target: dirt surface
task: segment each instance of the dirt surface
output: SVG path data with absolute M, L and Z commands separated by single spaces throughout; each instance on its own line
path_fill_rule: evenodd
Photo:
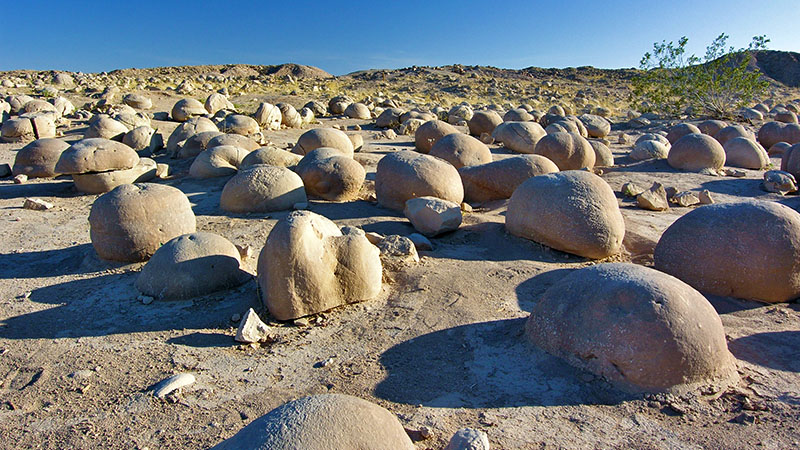
M 737 359 L 740 381 L 725 391 L 696 391 L 681 397 L 666 395 L 635 396 L 621 393 L 601 379 L 575 369 L 527 343 L 523 333 L 525 320 L 538 295 L 572 270 L 595 263 L 507 234 L 503 226 L 507 200 L 474 205 L 458 231 L 433 239 L 434 250 L 421 253 L 421 262 L 385 271 L 383 289 L 378 298 L 318 315 L 306 322 L 273 322 L 259 300 L 255 280 L 235 289 L 186 300 L 142 303 L 133 284 L 143 264 L 121 265 L 99 260 L 90 243 L 87 216 L 96 196 L 77 193 L 68 177 L 14 184 L 7 178 L 0 181 L 0 426 L 1 448 L 199 449 L 213 446 L 281 403 L 311 394 L 333 392 L 354 395 L 374 402 L 396 413 L 419 449 L 441 449 L 456 429 L 467 426 L 486 431 L 494 449 L 560 448 L 790 448 L 800 446 L 800 306 L 796 303 L 769 305 L 729 298 L 709 297 L 722 318 L 730 349 Z M 800 198 L 767 193 L 759 188 L 763 171 L 747 171 L 743 179 L 675 172 L 664 161 L 632 162 L 627 156 L 631 146 L 616 144 L 619 132 L 643 133 L 617 126 L 609 139 L 618 164 L 601 175 L 616 192 L 628 180 L 646 188 L 656 181 L 681 190 L 709 190 L 719 203 L 758 197 L 800 209 Z M 411 234 L 414 230 L 403 216 L 369 201 L 377 161 L 388 152 L 413 148 L 413 136 L 386 139 L 369 121 L 325 117 L 313 126 L 360 125 L 366 146 L 356 157 L 369 172 L 362 199 L 344 204 L 310 200 L 309 209 L 337 222 L 384 234 Z M 236 244 L 253 246 L 255 255 L 243 263 L 254 274 L 257 255 L 274 224 L 289 213 L 233 215 L 220 212 L 219 197 L 227 178 L 196 180 L 188 177 L 189 160 L 173 160 L 161 155 L 155 160 L 170 164 L 172 176 L 162 182 L 186 192 L 197 217 L 197 230 L 218 233 Z M 661 232 L 690 208 L 675 207 L 666 212 L 647 212 L 620 196 L 619 201 L 627 226 L 626 253 L 613 259 L 652 265 L 652 249 Z M 243 314 L 251 306 L 274 328 L 275 342 L 253 346 L 236 344 L 234 314 Z M 171 374 L 193 372 L 198 382 L 163 400 L 155 399 L 147 390 Z M 154 111 L 168 111 L 181 96 L 169 91 L 142 91 L 154 100 Z M 295 142 L 304 129 L 269 132 L 266 137 L 280 148 Z M 26 197 L 38 197 L 56 204 L 51 211 L 21 209 Z M 73 122 L 59 129 L 68 141 L 78 140 L 87 123 Z M 21 144 L 1 144 L 0 163 L 12 163 Z M 154 127 L 168 134 L 177 123 L 153 120 Z M 495 159 L 512 155 L 506 149 L 492 144 Z M 426 427 L 432 434 L 425 440 L 418 431 Z M 76 106 L 91 98 L 75 95 Z

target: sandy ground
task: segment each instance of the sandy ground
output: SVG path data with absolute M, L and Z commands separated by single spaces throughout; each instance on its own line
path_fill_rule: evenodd
M 477 205 L 458 231 L 433 239 L 435 250 L 421 253 L 421 263 L 386 272 L 380 297 L 318 315 L 308 325 L 272 322 L 277 341 L 253 347 L 236 344 L 233 316 L 253 307 L 268 321 L 253 280 L 239 288 L 183 301 L 140 302 L 134 283 L 142 264 L 120 265 L 99 260 L 91 246 L 87 216 L 96 196 L 77 193 L 68 179 L 34 180 L 18 186 L 5 178 L 0 187 L 0 448 L 194 449 L 211 447 L 278 405 L 309 394 L 332 392 L 351 394 L 377 403 L 396 413 L 420 449 L 441 449 L 455 430 L 466 425 L 486 431 L 494 448 L 788 448 L 800 446 L 800 308 L 797 303 L 768 305 L 728 298 L 709 298 L 722 317 L 731 352 L 737 357 L 740 383 L 723 392 L 698 392 L 684 396 L 629 396 L 527 344 L 523 334 L 525 318 L 538 295 L 570 271 L 594 263 L 509 235 L 503 228 L 506 200 Z M 160 157 L 156 160 L 170 164 L 174 176 L 162 182 L 183 190 L 193 204 L 198 230 L 217 233 L 240 245 L 251 245 L 256 253 L 244 264 L 254 273 L 257 254 L 274 224 L 288 213 L 223 215 L 218 199 L 226 179 L 194 180 L 187 176 L 189 162 Z M 612 144 L 619 166 L 602 174 L 616 192 L 626 180 L 647 187 L 655 180 L 682 190 L 710 190 L 719 203 L 745 197 L 779 201 L 800 210 L 800 198 L 766 193 L 759 188 L 762 171 L 748 171 L 744 179 L 672 172 L 665 161 L 634 163 L 626 157 L 628 147 Z M 310 209 L 337 222 L 385 234 L 409 234 L 414 230 L 403 216 L 365 200 L 343 203 L 310 201 Z M 628 231 L 626 244 L 633 254 L 615 258 L 650 265 L 652 248 L 662 231 L 691 208 L 676 208 L 660 213 L 641 210 L 630 200 L 619 198 Z M 413 147 L 412 138 L 383 139 L 367 120 L 323 119 L 321 125 L 361 123 L 366 148 L 355 157 L 368 168 L 367 194 L 379 158 L 389 152 Z M 166 400 L 153 399 L 147 389 L 169 375 L 194 372 L 198 382 Z M 25 197 L 40 197 L 57 205 L 53 210 L 41 212 L 21 209 Z M 294 142 L 304 129 L 269 133 L 268 138 L 280 146 Z M 0 163 L 12 163 L 19 144 L 1 144 Z M 178 97 L 155 97 L 155 111 L 167 111 Z M 501 147 L 491 146 L 498 159 L 509 154 Z M 176 123 L 153 122 L 168 131 Z M 425 427 L 432 433 L 426 440 L 418 432 Z M 67 129 L 67 140 L 79 137 Z

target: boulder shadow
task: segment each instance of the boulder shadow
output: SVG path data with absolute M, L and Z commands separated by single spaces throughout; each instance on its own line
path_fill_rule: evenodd
M 29 182 L 21 184 L 4 184 L 0 185 L 0 199 L 5 200 L 18 199 L 22 199 L 30 197 L 45 197 L 66 198 L 79 197 L 87 195 L 74 189 L 74 185 L 71 180 L 49 180 L 45 182 Z
M 240 344 L 236 343 L 232 336 L 227 334 L 220 333 L 195 332 L 182 336 L 171 338 L 166 341 L 169 344 L 181 345 L 198 348 L 220 348 L 233 347 Z
M 706 189 L 712 193 L 734 196 L 743 198 L 758 199 L 762 197 L 768 197 L 764 200 L 772 200 L 772 194 L 761 189 L 760 186 L 762 181 L 758 179 L 735 178 L 725 177 L 727 178 L 705 182 L 701 184 L 701 189 Z
M 374 396 L 394 402 L 432 407 L 457 408 L 493 408 L 527 406 L 548 406 L 594 404 L 616 404 L 633 397 L 615 389 L 603 381 L 570 366 L 564 361 L 537 348 L 527 342 L 524 335 L 525 318 L 478 323 L 451 328 L 420 336 L 389 348 L 379 358 L 389 375 L 375 388 Z
M 17 253 L 8 253 L 0 254 L 0 279 L 27 278 L 37 278 L 52 277 L 72 274 L 92 272 L 83 261 L 89 258 L 94 251 L 91 244 L 82 244 L 65 248 Z
M 765 332 L 739 338 L 729 342 L 728 347 L 735 357 L 761 366 L 783 371 L 800 373 L 800 331 L 787 331 Z

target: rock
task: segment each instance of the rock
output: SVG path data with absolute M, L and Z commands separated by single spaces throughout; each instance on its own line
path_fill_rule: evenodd
M 350 103 L 345 109 L 344 113 L 347 117 L 355 119 L 367 120 L 371 118 L 370 110 L 365 104 L 361 103 Z
M 107 172 L 94 172 L 79 174 L 71 174 L 76 188 L 80 192 L 91 194 L 99 194 L 107 192 L 120 185 L 148 181 L 156 177 L 157 165 L 155 161 L 149 158 L 140 158 L 136 166 L 130 169 L 106 171 Z
M 709 190 L 703 190 L 699 193 L 698 197 L 700 201 L 701 204 L 711 204 L 715 203 L 713 199 L 712 195 Z
M 348 132 L 347 135 L 353 145 L 354 152 L 360 152 L 363 148 L 364 142 L 363 137 L 360 133 L 356 132 Z
M 778 194 L 783 195 L 799 191 L 795 177 L 790 173 L 778 170 L 769 170 L 764 173 L 762 187 L 765 191 L 769 192 L 780 193 Z
M 397 129 L 397 133 L 401 135 L 414 135 L 417 129 L 422 126 L 425 122 L 424 120 L 415 118 L 404 120 L 401 124 Z
M 393 131 L 395 130 L 385 130 L 383 133 L 383 137 L 390 140 L 393 140 L 397 138 L 397 134 Z
M 781 162 L 780 169 L 790 173 L 797 178 L 800 174 L 800 144 L 795 144 L 785 150 L 781 158 Z
M 292 209 L 294 204 L 308 201 L 302 179 L 295 173 L 287 168 L 267 165 L 256 165 L 240 171 L 225 184 L 220 199 L 220 206 L 223 210 L 236 213 L 281 211 Z
M 386 108 L 376 119 L 376 127 L 381 128 L 393 128 L 398 127 L 401 123 L 399 119 L 404 112 L 404 111 L 398 108 Z
M 720 171 L 723 175 L 732 177 L 741 178 L 746 177 L 747 173 L 745 171 L 737 169 L 724 168 Z
M 211 449 L 214 450 L 262 449 L 279 450 L 301 449 L 306 450 L 339 450 L 372 449 L 415 450 L 414 446 L 400 423 L 394 415 L 382 407 L 358 398 L 340 394 L 323 394 L 292 401 L 281 406 L 254 421 L 235 435 Z
M 380 241 L 384 239 L 384 236 L 378 233 L 372 232 L 366 232 L 365 235 L 366 237 L 372 244 L 377 246 L 377 245 Z
M 279 130 L 282 122 L 282 115 L 280 110 L 278 107 L 266 102 L 259 103 L 259 105 L 254 115 L 256 122 L 265 130 Z
M 484 202 L 494 200 L 510 198 L 516 188 L 523 182 L 531 177 L 548 173 L 558 172 L 558 168 L 553 162 L 541 155 L 523 155 L 503 159 L 485 164 L 463 167 L 458 171 L 464 187 L 464 199 L 470 202 Z
M 426 236 L 432 237 L 440 234 L 458 229 L 462 221 L 461 209 L 459 204 L 433 197 L 416 197 L 408 200 L 405 205 L 404 214 L 409 220 L 416 230 Z
M 568 171 L 532 177 L 520 185 L 511 197 L 506 215 L 506 228 L 511 234 L 538 242 L 558 250 L 594 259 L 604 258 L 620 251 L 625 228 L 615 195 L 609 186 L 598 176 L 586 171 Z
M 626 197 L 636 197 L 645 191 L 645 189 L 638 186 L 632 182 L 627 182 L 622 185 L 621 190 L 622 195 Z
M 736 137 L 744 137 L 750 139 L 754 139 L 753 134 L 740 125 L 730 125 L 718 131 L 714 136 L 714 140 L 715 138 L 723 147 L 727 142 L 727 141 Z
M 670 144 L 674 144 L 677 140 L 688 134 L 698 133 L 697 134 L 701 133 L 700 129 L 696 126 L 692 124 L 688 123 L 682 123 L 674 126 L 670 128 L 667 134 L 666 138 Z
M 416 263 L 420 261 L 416 248 L 413 241 L 407 237 L 396 235 L 390 235 L 385 237 L 377 244 L 380 254 L 381 260 L 386 262 L 403 264 L 404 263 Z
M 488 147 L 483 143 L 477 139 L 469 135 L 457 132 L 444 136 L 437 140 L 430 150 L 430 155 L 444 160 L 450 163 L 457 169 L 466 166 L 473 166 L 492 162 L 492 154 Z
M 189 175 L 194 178 L 210 178 L 228 176 L 232 175 L 236 173 L 240 164 L 249 152 L 239 147 L 228 145 L 223 145 L 210 148 L 200 153 L 194 160 L 189 169 Z
M 317 101 L 310 101 L 305 104 L 303 108 L 307 108 L 311 110 L 315 117 L 321 117 L 326 115 L 327 111 L 327 107 L 323 104 Z
M 299 128 L 302 126 L 303 122 L 302 118 L 293 105 L 286 103 L 277 103 L 276 106 L 280 109 L 282 117 L 282 124 L 289 128 Z
M 55 124 L 51 118 L 41 116 L 30 118 L 22 117 L 14 118 L 3 121 L 0 127 L 0 141 L 10 143 L 28 142 L 38 139 L 55 137 L 56 129 Z
M 27 182 L 28 180 L 28 176 L 24 174 L 19 174 L 15 176 L 13 180 L 14 184 L 23 184 Z
M 739 167 L 748 169 L 759 170 L 766 168 L 769 163 L 769 156 L 762 146 L 757 142 L 751 139 L 744 137 L 737 137 L 729 139 L 723 147 L 726 155 L 726 164 L 735 167 Z
M 70 145 L 62 140 L 51 138 L 38 139 L 28 144 L 17 152 L 14 162 L 13 169 L 9 174 L 3 175 L 3 177 L 10 175 L 12 171 L 14 175 L 23 174 L 31 178 L 45 178 L 54 177 L 59 174 L 55 171 L 55 167 L 61 155 Z
M 664 211 L 669 209 L 666 191 L 663 185 L 659 183 L 654 183 L 650 189 L 644 191 L 636 197 L 640 208 L 655 211 Z
M 254 135 L 260 132 L 260 128 L 256 120 L 248 116 L 237 114 L 229 114 L 225 118 L 219 126 L 220 131 L 244 136 L 249 136 Z
M 222 134 L 212 137 L 207 143 L 205 148 L 210 149 L 219 146 L 235 146 L 250 152 L 254 151 L 260 148 L 260 144 L 251 138 L 240 134 Z
M 342 155 L 337 149 L 322 147 L 306 154 L 297 164 L 294 170 L 302 179 L 307 194 L 331 201 L 348 201 L 358 197 L 366 176 L 366 172 L 361 164 L 350 157 Z
M 429 153 L 434 144 L 443 137 L 450 134 L 462 134 L 453 126 L 440 120 L 431 120 L 421 125 L 415 132 L 415 146 L 417 150 L 422 153 Z
M 765 148 L 769 148 L 778 142 L 785 142 L 791 144 L 800 143 L 800 125 L 796 124 L 786 124 L 774 121 L 765 123 L 758 131 L 758 140 Z
M 596 138 L 604 138 L 611 132 L 611 123 L 601 116 L 589 114 L 584 114 L 578 117 L 586 128 L 588 136 Z
M 729 384 L 737 380 L 735 360 L 728 351 L 722 322 L 711 304 L 696 290 L 672 276 L 639 265 L 620 263 L 606 263 L 575 270 L 551 286 L 537 300 L 526 323 L 526 334 L 535 345 L 575 366 L 607 379 L 623 390 L 635 392 L 686 392 L 702 384 Z
M 534 116 L 529 113 L 526 109 L 522 108 L 515 108 L 506 112 L 503 118 L 503 122 L 524 122 L 535 121 Z
M 156 177 L 160 179 L 165 179 L 169 177 L 169 165 L 161 163 L 158 163 L 156 167 Z
M 52 209 L 54 206 L 53 204 L 38 198 L 26 198 L 24 202 L 23 207 L 25 209 L 41 211 Z
M 195 383 L 196 379 L 194 375 L 190 373 L 181 373 L 169 377 L 155 385 L 152 390 L 153 394 L 156 398 L 162 399 L 171 393 L 177 390 L 188 386 Z
M 595 154 L 595 163 L 594 167 L 614 167 L 614 160 L 612 152 L 606 144 L 598 140 L 594 139 L 587 140 L 593 149 Z
M 234 340 L 243 343 L 255 343 L 267 341 L 272 339 L 269 333 L 270 329 L 268 325 L 261 321 L 256 312 L 250 307 L 240 322 Z
M 291 167 L 296 165 L 302 158 L 301 156 L 287 151 L 272 147 L 263 147 L 249 153 L 244 157 L 239 166 L 239 171 L 256 165 L 263 164 L 282 167 Z
M 205 109 L 204 105 L 197 100 L 192 98 L 186 98 L 188 99 L 183 99 L 176 102 L 171 111 L 171 116 L 173 120 L 180 122 L 185 122 L 192 118 L 205 116 L 209 112 Z
M 375 178 L 375 189 L 378 202 L 386 208 L 403 211 L 406 201 L 412 198 L 424 196 L 431 196 L 459 204 L 463 201 L 464 191 L 458 171 L 452 165 L 441 159 L 411 151 L 398 151 L 384 156 L 378 163 Z
M 667 160 L 670 166 L 676 169 L 696 172 L 705 169 L 712 169 L 719 170 L 725 165 L 725 152 L 722 145 L 713 138 L 703 134 L 694 133 L 686 135 L 675 142 L 670 149 Z
M 769 156 L 782 156 L 792 145 L 785 142 L 777 142 L 770 147 L 767 152 Z
M 203 117 L 197 117 L 186 120 L 173 131 L 168 138 L 166 147 L 169 154 L 174 156 L 175 154 L 183 155 L 182 158 L 190 157 L 200 153 L 195 151 L 178 153 L 178 151 L 185 141 L 197 134 L 205 132 L 214 132 L 219 133 L 219 129 L 210 119 Z M 208 137 L 209 141 L 213 137 L 209 133 L 203 137 Z
M 10 165 L 8 164 L 0 164 L 0 178 L 4 178 L 8 177 L 12 175 L 12 170 Z
M 540 139 L 545 136 L 545 132 L 541 125 L 535 122 L 506 122 L 496 127 L 493 135 L 495 139 L 502 142 L 505 147 L 517 153 L 532 154 L 535 152 L 535 148 Z
M 148 126 L 140 126 L 124 134 L 122 142 L 136 151 L 151 150 L 151 141 L 154 134 L 156 131 Z
M 225 95 L 218 93 L 211 93 L 207 98 L 204 105 L 204 109 L 209 113 L 207 114 L 213 115 L 222 110 L 235 111 L 236 108 L 234 106 L 228 99 Z
M 557 132 L 555 133 L 546 135 L 539 140 L 535 148 L 535 153 L 544 156 L 553 161 L 560 170 L 569 170 L 587 168 L 593 168 L 595 163 L 595 153 L 592 147 L 586 139 L 575 133 L 569 133 Z
M 502 118 L 495 112 L 490 110 L 481 110 L 474 113 L 472 117 L 468 121 L 469 134 L 475 136 L 479 136 L 483 133 L 487 133 L 491 135 L 497 125 L 503 122 Z
M 669 146 L 657 140 L 644 140 L 636 143 L 633 149 L 629 155 L 631 158 L 637 161 L 641 161 L 649 159 L 667 159 L 669 152 Z
M 429 251 L 433 250 L 433 246 L 430 240 L 426 237 L 421 234 L 417 233 L 411 233 L 408 237 L 414 245 L 417 251 Z M 374 241 L 373 244 L 377 244 Z M 369 240 L 372 242 L 372 239 Z
M 487 434 L 484 432 L 476 429 L 468 428 L 461 428 L 452 436 L 445 450 L 490 450 L 490 445 Z
M 161 299 L 185 299 L 207 294 L 240 285 L 249 279 L 250 275 L 240 268 L 240 256 L 234 245 L 222 236 L 206 232 L 196 232 L 175 237 L 158 248 L 143 268 L 136 281 L 136 288 L 145 295 Z
M 744 201 L 736 203 L 716 204 L 696 208 L 678 219 L 663 234 L 654 252 L 655 268 L 679 278 L 702 292 L 714 295 L 730 296 L 772 303 L 790 301 L 800 294 L 800 214 L 788 207 L 774 202 L 760 201 Z
M 292 153 L 304 155 L 320 147 L 329 147 L 341 151 L 343 155 L 353 157 L 354 151 L 352 142 L 345 132 L 331 128 L 316 128 L 308 131 L 302 134 L 293 148 Z
M 262 295 L 262 299 L 272 315 L 279 320 L 289 320 L 325 311 L 346 304 L 364 301 L 375 297 L 381 290 L 382 269 L 378 249 L 368 241 L 362 230 L 347 227 L 340 231 L 336 224 L 324 217 L 309 211 L 293 211 L 273 227 L 260 254 L 258 262 L 258 280 Z
M 129 131 L 125 125 L 107 116 L 103 116 L 92 122 L 84 135 L 84 138 L 103 138 L 122 142 L 123 136 Z
M 333 115 L 339 115 L 344 114 L 345 109 L 352 103 L 353 103 L 353 99 L 349 97 L 344 95 L 340 95 L 333 98 L 329 101 L 328 106 L 329 111 Z
M 717 133 L 724 128 L 728 126 L 726 122 L 718 120 L 706 120 L 696 125 L 700 132 L 713 137 Z
M 81 174 L 93 172 L 103 172 L 130 169 L 136 166 L 139 161 L 139 156 L 135 151 L 123 143 L 101 138 L 90 138 L 81 140 L 72 145 L 62 152 L 54 168 L 56 174 Z
M 147 110 L 152 108 L 152 100 L 144 95 L 132 93 L 124 96 L 122 100 L 124 104 L 128 105 L 134 108 Z
M 171 186 L 152 184 L 124 184 L 97 198 L 91 208 L 89 220 L 92 245 L 102 259 L 125 262 L 137 262 L 146 260 L 164 243 L 175 237 L 195 231 L 196 221 L 188 199 L 181 191 Z
M 694 192 L 688 191 L 683 191 L 676 194 L 669 198 L 671 202 L 678 205 L 678 206 L 685 207 L 693 206 L 701 203 L 700 199 Z
M 474 113 L 472 108 L 468 105 L 461 104 L 454 106 L 449 110 L 448 115 L 448 120 L 447 120 L 450 124 L 455 125 L 462 121 L 467 122 L 473 117 Z

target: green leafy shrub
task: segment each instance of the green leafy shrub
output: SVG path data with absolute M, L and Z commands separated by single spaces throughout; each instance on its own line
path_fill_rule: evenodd
M 729 117 L 738 109 L 749 104 L 766 90 L 768 82 L 763 79 L 758 71 L 748 69 L 752 51 L 765 49 L 769 40 L 764 36 L 755 36 L 748 47 L 737 50 L 726 45 L 729 36 L 722 33 L 706 49 L 706 54 L 702 59 L 694 55 L 689 56 L 686 52 L 687 37 L 683 37 L 676 43 L 663 41 L 654 45 L 653 51 L 645 53 L 640 62 L 641 73 L 632 80 L 632 99 L 637 107 L 643 110 L 674 116 L 682 114 L 689 108 L 695 113 L 705 114 L 719 118 Z

